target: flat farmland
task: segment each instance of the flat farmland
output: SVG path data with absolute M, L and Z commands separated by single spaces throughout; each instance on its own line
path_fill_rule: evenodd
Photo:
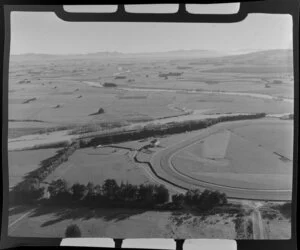
M 293 159 L 293 141 L 294 137 L 293 128 L 293 122 L 288 122 L 284 123 L 273 124 L 272 126 L 267 126 L 263 124 L 253 124 L 249 126 L 242 126 L 238 128 L 235 128 L 231 131 L 238 136 L 243 138 L 246 140 L 257 144 L 264 148 L 266 148 L 271 152 L 275 152 L 287 158 L 292 161 Z
M 27 174 L 36 169 L 39 168 L 42 161 L 55 155 L 55 154 L 58 149 L 40 149 L 38 150 L 16 151 L 9 151 L 8 154 L 9 176 L 9 187 L 11 188 L 20 183 Z
M 205 113 L 226 113 L 230 112 L 235 113 L 239 113 L 264 112 L 272 114 L 273 113 L 293 113 L 293 103 L 279 101 L 268 99 L 263 99 L 245 96 L 230 95 L 226 95 L 221 93 L 204 94 L 198 93 L 200 94 L 179 94 L 175 95 L 174 100 L 174 105 L 180 107 L 184 107 L 193 110 L 206 109 L 211 110 Z
M 68 82 L 59 82 L 55 84 L 54 88 L 45 87 L 37 83 L 25 87 L 30 88 L 30 91 L 23 93 L 22 89 L 15 90 L 15 92 L 11 93 L 9 99 L 9 119 L 22 121 L 27 120 L 38 120 L 56 125 L 74 125 L 105 121 L 108 123 L 118 121 L 130 121 L 149 120 L 168 116 L 179 115 L 183 113 L 178 110 L 171 109 L 167 106 L 172 103 L 172 96 L 168 93 L 162 99 L 159 93 L 145 92 L 132 92 L 123 90 L 92 87 L 85 84 L 80 84 L 66 81 Z M 91 115 L 98 111 L 101 107 L 104 111 L 104 114 L 95 115 Z M 37 125 L 32 123 L 24 125 L 32 127 Z
M 105 147 L 101 148 L 86 148 L 77 150 L 68 160 L 68 161 L 62 164 L 51 174 L 47 177 L 46 181 L 51 181 L 58 178 L 64 178 L 70 185 L 77 182 L 82 184 L 86 184 L 89 182 L 96 184 L 102 184 L 107 179 L 115 179 L 119 185 L 121 182 L 135 184 L 141 184 L 150 182 L 149 178 L 142 168 L 136 166 L 129 155 L 131 152 L 125 149 L 119 149 L 111 147 Z
M 99 58 L 95 56 L 52 56 L 42 57 L 37 55 L 13 57 L 10 63 L 9 86 L 9 137 L 16 137 L 38 132 L 45 128 L 53 129 L 62 127 L 79 129 L 83 126 L 93 127 L 98 130 L 108 127 L 121 126 L 133 123 L 149 121 L 166 117 L 185 115 L 186 111 L 193 112 L 206 109 L 208 113 L 250 113 L 254 112 L 279 113 L 293 113 L 293 103 L 277 100 L 257 98 L 247 96 L 229 95 L 225 92 L 258 93 L 263 93 L 272 97 L 293 97 L 293 77 L 291 72 L 275 71 L 278 67 L 271 63 L 263 73 L 259 67 L 252 67 L 258 63 L 246 62 L 239 72 L 225 70 L 221 75 L 211 71 L 217 67 L 221 69 L 227 66 L 233 68 L 237 65 L 231 59 L 225 58 L 200 59 L 170 58 L 161 56 L 152 58 L 117 56 Z M 103 87 L 103 83 L 115 83 L 116 87 L 109 88 Z M 179 74 L 162 77 L 170 72 Z M 215 91 L 211 95 L 200 91 Z M 104 110 L 101 114 L 97 114 L 100 108 Z M 199 91 L 194 93 L 186 92 L 195 90 Z

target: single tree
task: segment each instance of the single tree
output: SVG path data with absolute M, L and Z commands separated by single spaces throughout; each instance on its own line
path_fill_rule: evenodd
M 158 185 L 160 186 L 155 186 L 155 202 L 158 204 L 164 203 L 169 201 L 169 193 L 167 187 L 166 189 L 164 185 Z
M 184 204 L 184 198 L 185 198 L 184 194 L 174 194 L 176 195 L 172 195 L 172 204 L 173 202 L 175 206 L 178 207 L 182 207 Z
M 104 196 L 110 200 L 114 200 L 119 189 L 119 187 L 117 183 L 114 179 L 106 179 L 102 187 L 103 193 Z
M 81 231 L 79 227 L 75 224 L 72 224 L 70 225 L 66 228 L 65 235 L 67 238 L 74 238 L 81 237 Z
M 74 200 L 81 200 L 84 196 L 86 192 L 86 186 L 78 183 L 75 183 L 71 188 L 72 192 L 72 196 Z

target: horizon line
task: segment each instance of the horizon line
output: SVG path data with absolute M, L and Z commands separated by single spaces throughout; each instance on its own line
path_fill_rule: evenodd
M 240 49 L 225 51 L 210 49 L 187 49 L 169 50 L 163 51 L 143 52 L 131 52 L 111 51 L 97 51 L 93 52 L 77 53 L 64 53 L 66 54 L 60 53 L 55 54 L 53 53 L 44 53 L 40 52 L 36 53 L 37 52 L 29 52 L 17 54 L 9 54 L 12 56 L 18 56 L 35 55 L 39 55 L 60 56 L 81 56 L 95 54 L 101 53 L 106 54 L 104 53 L 111 54 L 122 54 L 126 55 L 131 54 L 151 54 L 164 53 L 181 52 L 202 51 L 206 51 L 224 53 L 224 54 L 228 53 L 241 52 L 246 51 L 257 52 L 261 51 L 280 50 L 294 50 L 291 48 L 272 48 L 268 49 Z

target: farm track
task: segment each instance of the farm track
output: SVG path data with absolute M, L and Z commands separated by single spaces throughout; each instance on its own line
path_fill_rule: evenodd
M 31 209 L 19 217 L 8 225 L 8 227 L 10 234 L 19 227 L 15 226 L 17 227 L 13 227 L 16 225 L 27 217 L 34 212 L 35 208 L 33 208 Z
M 256 208 L 255 208 L 252 213 L 253 231 L 253 239 L 264 239 L 264 229 L 261 215 L 260 211 Z

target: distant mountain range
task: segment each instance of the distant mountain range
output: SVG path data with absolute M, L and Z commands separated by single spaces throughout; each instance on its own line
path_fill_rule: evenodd
M 64 57 L 132 57 L 149 56 L 153 57 L 166 56 L 173 56 L 178 57 L 176 56 L 182 57 L 182 56 L 205 57 L 217 57 L 226 55 L 230 55 L 227 53 L 211 50 L 173 50 L 175 51 L 155 52 L 133 53 L 111 52 L 97 52 L 93 53 L 77 54 L 49 54 L 29 53 L 16 55 L 12 55 L 12 57 L 36 58 L 41 57 L 45 58 Z
M 248 53 L 245 54 L 235 55 L 226 56 L 222 58 L 222 61 L 226 62 L 230 62 L 236 64 L 244 64 L 261 65 L 265 64 L 266 65 L 272 65 L 276 64 L 291 65 L 293 64 L 293 50 L 291 49 L 276 49 L 274 50 L 266 50 Z
M 33 53 L 18 55 L 12 55 L 11 58 L 13 61 L 32 60 L 42 60 L 71 59 L 80 59 L 115 58 L 141 58 L 145 57 L 158 58 L 171 58 L 186 59 L 201 60 L 205 59 L 217 61 L 222 62 L 228 62 L 236 64 L 243 64 L 247 63 L 252 64 L 279 64 L 283 63 L 288 64 L 292 63 L 293 55 L 293 51 L 290 49 L 275 49 L 273 50 L 266 50 L 247 53 L 243 53 L 243 51 L 233 51 L 227 53 L 218 51 L 210 50 L 181 50 L 161 52 L 137 53 L 106 52 L 100 52 L 84 54 L 55 55 L 49 54 L 37 54 Z

